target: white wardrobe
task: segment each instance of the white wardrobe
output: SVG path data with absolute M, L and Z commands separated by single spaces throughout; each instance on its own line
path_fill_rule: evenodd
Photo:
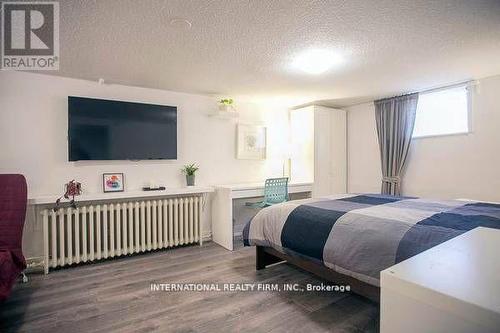
M 293 150 L 291 154 L 291 181 L 296 182 L 304 182 L 313 181 L 313 197 L 324 196 L 332 194 L 347 193 L 347 119 L 345 110 L 313 105 L 303 108 L 290 110 L 291 140 Z

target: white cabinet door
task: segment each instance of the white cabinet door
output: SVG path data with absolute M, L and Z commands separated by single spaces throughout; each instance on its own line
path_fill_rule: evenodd
M 347 189 L 347 114 L 345 110 L 331 109 L 331 125 L 330 140 L 331 144 L 330 149 L 331 154 L 330 175 L 331 193 L 335 194 L 346 193 Z
M 346 111 L 318 106 L 314 106 L 314 181 L 313 196 L 317 197 L 346 192 L 346 160 L 347 156 L 346 147 Z

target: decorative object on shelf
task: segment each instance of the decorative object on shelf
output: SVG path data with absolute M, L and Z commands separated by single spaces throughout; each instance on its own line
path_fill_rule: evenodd
M 262 160 L 266 159 L 267 137 L 267 132 L 266 127 L 257 125 L 243 124 L 238 124 L 237 129 L 237 159 L 243 159 Z
M 82 191 L 82 188 L 81 183 L 78 182 L 73 179 L 74 180 L 72 180 L 65 184 L 65 193 L 60 197 L 56 200 L 53 210 L 56 211 L 58 210 L 62 199 L 64 198 L 70 200 L 69 202 L 72 208 L 76 208 L 75 196 L 81 195 Z
M 160 186 L 158 183 L 153 180 L 151 180 L 142 188 L 144 192 L 145 191 L 150 191 L 161 190 L 165 190 L 165 188 L 164 186 Z
M 142 190 L 145 191 L 159 191 L 166 190 L 166 187 L 164 186 L 161 186 L 157 187 L 143 187 Z
M 186 180 L 187 186 L 194 186 L 195 184 L 195 174 L 199 167 L 193 163 L 194 164 L 189 164 L 184 166 L 181 171 L 186 175 Z
M 103 176 L 103 190 L 105 193 L 110 192 L 123 192 L 124 190 L 124 174 L 122 173 L 104 173 Z
M 234 105 L 234 100 L 230 98 L 223 98 L 225 99 L 220 99 L 218 102 L 218 109 L 215 110 L 208 114 L 211 118 L 212 117 L 223 119 L 234 119 L 239 117 L 239 115 Z
M 221 99 L 219 102 L 219 110 L 225 112 L 235 112 L 234 105 L 234 100 L 230 98 L 225 98 L 227 99 Z

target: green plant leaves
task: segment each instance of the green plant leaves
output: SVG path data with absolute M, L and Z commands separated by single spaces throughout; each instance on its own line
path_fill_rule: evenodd
M 234 103 L 233 99 L 229 98 L 225 99 L 222 99 L 218 102 L 225 105 L 232 105 Z
M 195 175 L 196 171 L 200 169 L 199 168 L 196 164 L 193 163 L 191 164 L 184 165 L 184 166 L 181 170 L 183 173 L 189 176 Z

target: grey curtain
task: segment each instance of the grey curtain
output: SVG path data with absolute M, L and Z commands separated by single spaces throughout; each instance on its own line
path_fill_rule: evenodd
M 378 139 L 380 150 L 382 170 L 382 181 L 381 194 L 401 195 L 401 179 L 403 174 L 412 137 L 415 121 L 418 98 L 418 94 L 411 94 L 402 96 L 374 101 Z

